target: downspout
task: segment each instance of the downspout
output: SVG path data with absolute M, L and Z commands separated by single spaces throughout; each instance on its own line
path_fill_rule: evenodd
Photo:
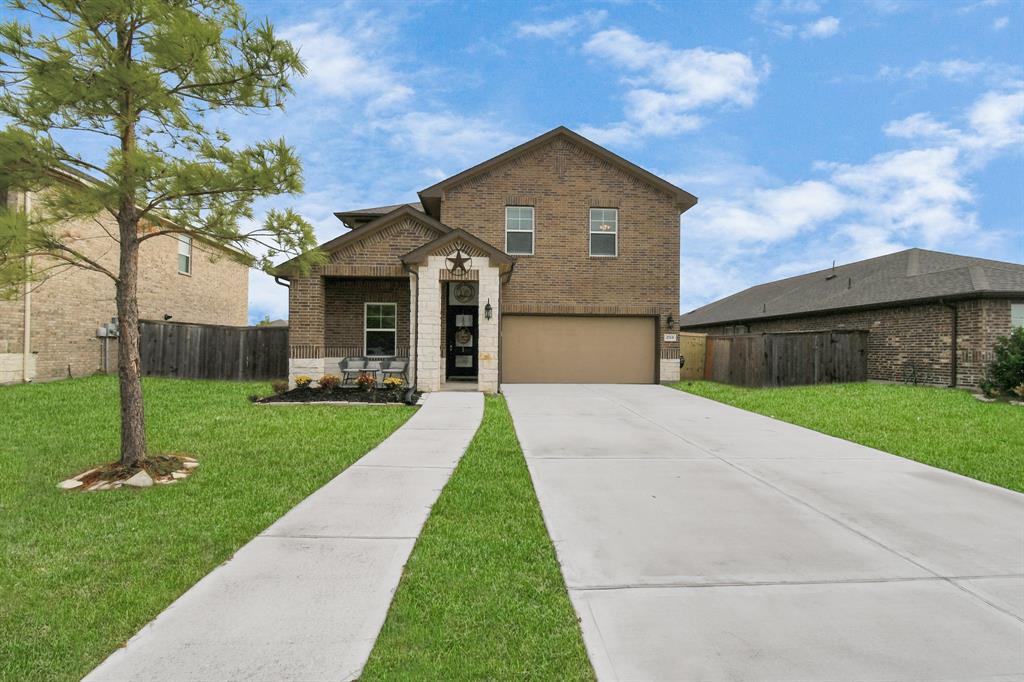
M 958 310 L 958 306 L 954 303 L 950 304 L 940 299 L 940 303 L 951 310 L 952 317 L 951 340 L 951 375 L 949 387 L 954 388 L 958 386 Z
M 23 340 L 22 355 L 22 378 L 24 383 L 30 382 L 29 362 L 31 350 L 31 319 L 32 291 L 31 284 L 26 277 L 25 287 L 24 304 Z M 24 210 L 27 216 L 30 209 L 30 200 L 27 190 L 24 194 Z M 25 264 L 26 270 L 26 274 L 30 274 L 32 259 L 28 257 Z

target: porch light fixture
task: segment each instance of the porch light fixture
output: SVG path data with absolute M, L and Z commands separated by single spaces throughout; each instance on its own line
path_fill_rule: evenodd
M 667 318 L 667 325 L 668 329 L 673 327 L 674 319 L 672 315 L 673 314 L 669 314 Z
M 492 313 L 493 309 L 488 297 L 488 299 L 484 309 L 485 319 L 490 320 L 492 317 Z

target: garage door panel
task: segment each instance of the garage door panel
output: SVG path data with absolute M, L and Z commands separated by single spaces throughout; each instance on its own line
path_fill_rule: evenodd
M 653 383 L 655 379 L 655 322 L 653 318 L 507 315 L 502 319 L 502 381 L 506 383 Z

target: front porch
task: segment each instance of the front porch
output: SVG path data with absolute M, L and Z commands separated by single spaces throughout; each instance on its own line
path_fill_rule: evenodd
M 315 381 L 325 374 L 338 374 L 344 358 L 409 359 L 408 379 L 419 391 L 476 390 L 493 393 L 498 391 L 498 342 L 502 275 L 509 271 L 508 262 L 478 245 L 473 237 L 454 232 L 404 255 L 400 266 L 368 268 L 330 263 L 316 268 L 309 276 L 292 278 L 290 290 L 291 332 L 289 351 L 289 381 L 294 386 L 296 376 L 307 375 Z M 453 253 L 466 261 L 452 268 Z

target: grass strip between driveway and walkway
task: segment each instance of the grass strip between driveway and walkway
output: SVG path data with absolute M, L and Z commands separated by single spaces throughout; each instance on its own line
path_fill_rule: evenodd
M 415 546 L 384 626 L 360 680 L 442 679 L 447 680 L 494 679 L 594 680 L 575 616 L 504 398 L 488 395 L 482 425 L 436 504 Z
M 691 381 L 674 385 L 680 390 L 765 415 L 1016 491 L 1024 493 L 1024 408 L 1003 403 L 982 403 L 963 390 L 874 383 L 836 384 L 780 388 L 745 388 L 705 381 Z
M 150 451 L 194 455 L 202 466 L 185 482 L 143 490 L 126 489 L 100 492 L 59 491 L 55 483 L 89 467 L 115 459 L 118 451 L 118 387 L 116 378 L 107 376 L 0 388 L 0 547 L 0 680 L 78 680 L 165 608 L 170 603 L 275 520 L 382 441 L 413 414 L 414 408 L 402 406 L 309 406 L 278 408 L 250 404 L 248 394 L 270 392 L 267 384 L 144 379 Z

